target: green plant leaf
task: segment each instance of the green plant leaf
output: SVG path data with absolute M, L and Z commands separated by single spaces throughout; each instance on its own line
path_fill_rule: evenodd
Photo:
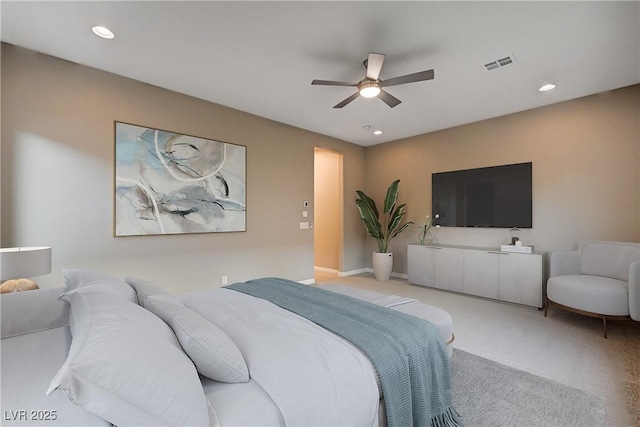
M 365 200 L 361 199 L 357 199 L 356 204 L 359 209 L 360 215 L 363 222 L 370 236 L 374 238 L 379 239 L 383 238 L 383 234 L 382 232 L 381 225 L 376 214 L 373 210 L 370 204 Z
M 393 238 L 395 237 L 403 231 L 409 226 L 415 223 L 413 222 L 407 222 L 397 231 L 390 237 Z
M 377 209 L 375 201 L 366 195 L 363 191 L 359 190 L 356 190 L 356 192 L 361 200 L 362 200 L 367 204 L 374 214 L 376 218 L 379 218 L 379 213 Z
M 398 206 L 392 215 L 391 215 L 389 224 L 388 225 L 388 230 L 390 234 L 399 226 L 402 219 L 404 215 L 403 211 L 406 205 L 402 204 L 402 205 Z
M 393 209 L 397 200 L 398 192 L 398 188 L 400 180 L 395 180 L 389 187 L 386 194 L 384 205 L 384 213 L 390 213 Z

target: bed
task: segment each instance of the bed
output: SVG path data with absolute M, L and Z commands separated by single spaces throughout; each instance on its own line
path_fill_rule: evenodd
M 260 426 L 308 425 L 340 426 L 408 425 L 406 420 L 394 413 L 404 404 L 420 405 L 402 397 L 394 403 L 389 384 L 396 385 L 360 346 L 304 317 L 263 298 L 232 288 L 212 289 L 175 296 L 147 281 L 131 278 L 124 281 L 102 273 L 82 270 L 65 270 L 66 287 L 2 295 L 2 425 L 185 425 Z M 429 394 L 427 408 L 441 425 L 461 425 L 450 399 L 449 348 L 444 344 L 451 339 L 450 319 L 429 332 L 437 337 L 436 350 L 425 351 L 440 372 L 429 381 L 439 392 Z M 329 285 L 321 292 L 329 292 L 329 297 L 350 304 L 363 304 L 357 312 L 380 308 L 386 312 L 409 312 L 413 319 L 430 308 L 412 299 L 384 295 L 338 285 Z M 274 281 L 274 290 L 284 283 L 296 292 L 306 293 L 311 287 L 279 279 L 267 279 Z M 268 288 L 264 282 L 235 284 L 256 289 L 262 292 Z

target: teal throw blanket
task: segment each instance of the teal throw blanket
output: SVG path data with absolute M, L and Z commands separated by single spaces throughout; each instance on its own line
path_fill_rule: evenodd
M 428 426 L 462 426 L 458 415 L 451 403 L 451 378 L 449 358 L 444 344 L 435 326 L 425 320 L 363 301 L 319 288 L 279 278 L 265 278 L 231 285 L 227 288 L 267 300 L 287 310 L 297 314 L 350 341 L 370 359 L 378 374 L 382 390 L 389 427 Z

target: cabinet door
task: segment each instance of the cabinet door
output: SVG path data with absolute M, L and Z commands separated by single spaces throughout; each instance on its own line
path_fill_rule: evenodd
M 492 298 L 498 298 L 499 262 L 501 255 L 497 253 L 479 250 L 464 250 L 464 292 L 469 294 Z
M 463 277 L 463 250 L 454 248 L 445 248 L 439 247 L 434 249 L 435 287 L 458 292 L 463 292 L 464 288 Z
M 414 284 L 428 286 L 434 286 L 434 248 L 420 245 L 408 245 L 407 252 L 407 274 L 408 282 Z
M 533 254 L 518 254 L 510 253 L 505 256 L 500 257 L 499 274 L 499 298 L 502 300 L 538 307 L 542 307 L 542 256 Z

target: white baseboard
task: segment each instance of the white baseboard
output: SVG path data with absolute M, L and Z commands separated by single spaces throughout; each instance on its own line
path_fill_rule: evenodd
M 333 274 L 337 274 L 338 277 L 346 277 L 364 273 L 373 273 L 373 268 L 364 268 L 347 271 L 340 271 L 323 267 L 314 266 L 314 270 Z M 407 274 L 391 272 L 391 276 L 394 277 L 403 279 L 407 279 Z M 304 283 L 306 281 L 300 281 L 300 283 Z M 309 282 L 305 284 L 310 284 Z
M 338 274 L 339 276 L 339 271 L 335 269 L 327 268 L 326 267 L 314 266 L 314 271 L 324 272 L 334 274 Z
M 373 275 L 373 269 L 371 268 L 362 268 L 364 269 L 350 270 L 352 271 L 342 272 L 338 272 L 338 276 L 340 277 L 344 277 L 365 273 L 372 273 Z M 392 272 L 390 276 L 403 279 L 407 279 L 407 274 L 399 273 Z
M 303 284 L 308 285 L 312 285 L 316 283 L 315 280 L 316 279 L 307 279 L 305 280 L 301 280 L 297 282 Z
M 370 268 L 362 268 L 364 269 L 359 269 L 341 272 L 339 270 L 337 273 L 339 277 L 346 277 L 363 273 L 371 273 L 374 271 Z

